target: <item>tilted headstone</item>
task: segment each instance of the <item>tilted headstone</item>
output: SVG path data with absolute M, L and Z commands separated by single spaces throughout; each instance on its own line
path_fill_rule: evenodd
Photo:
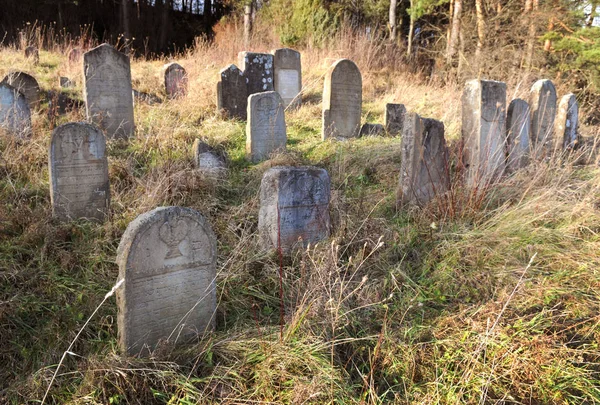
M 283 48 L 272 51 L 274 58 L 274 89 L 279 93 L 283 100 L 285 109 L 290 106 L 294 108 L 300 107 L 302 101 L 300 93 L 302 88 L 302 80 L 301 57 L 300 52 L 287 48 Z
M 53 215 L 61 221 L 73 220 L 82 218 L 103 221 L 108 215 L 110 200 L 110 192 L 105 138 L 102 132 L 96 127 L 88 123 L 78 122 L 61 125 L 53 131 L 49 151 L 49 164 L 50 186 Z
M 578 144 L 578 114 L 579 110 L 577 100 L 574 94 L 570 93 L 562 97 L 558 107 L 558 111 L 556 116 L 555 133 L 555 148 L 559 150 L 572 149 Z
M 530 149 L 530 109 L 528 103 L 521 99 L 513 99 L 508 108 L 506 121 L 507 135 L 507 170 L 513 172 L 518 169 L 525 167 L 529 163 Z
M 256 162 L 267 159 L 275 151 L 282 151 L 286 149 L 287 137 L 286 127 L 283 103 L 280 96 L 277 92 L 271 91 L 251 95 L 248 99 L 248 117 L 246 133 L 246 151 L 248 156 L 252 162 Z
M 380 136 L 385 134 L 385 129 L 383 125 L 379 124 L 366 123 L 362 125 L 360 132 L 360 137 L 371 136 Z
M 208 221 L 197 211 L 181 207 L 159 207 L 138 217 L 130 223 L 122 237 L 117 254 L 117 262 L 119 266 L 119 278 L 124 280 L 124 285 L 117 290 L 119 342 L 122 351 L 128 355 L 147 355 L 155 349 L 159 341 L 181 342 L 213 329 L 215 324 L 216 296 L 215 284 L 217 252 L 216 239 Z
M 32 132 L 31 111 L 28 103 L 24 95 L 16 89 L 8 84 L 4 82 L 0 84 L 0 128 L 17 137 L 22 139 L 30 136 Z
M 220 80 L 217 85 L 217 104 L 218 110 L 223 112 L 229 117 L 247 120 L 247 109 L 248 93 L 246 81 L 243 72 L 234 65 L 228 67 L 220 71 Z
M 332 137 L 337 138 L 347 138 L 358 137 L 360 129 L 362 104 L 362 76 L 357 66 L 351 60 L 343 59 L 334 63 L 327 73 L 325 79 L 323 97 L 323 117 L 322 140 Z
M 274 86 L 273 59 L 273 55 L 260 53 L 246 52 L 240 52 L 238 56 L 238 63 L 245 76 L 247 85 L 247 95 L 268 91 L 274 91 Z
M 104 130 L 108 138 L 127 138 L 133 135 L 134 129 L 133 97 L 132 92 L 130 62 L 128 57 L 107 44 L 103 44 L 84 54 L 84 97 L 86 104 L 87 118 Z
M 407 113 L 405 106 L 402 104 L 397 104 L 387 103 L 386 106 L 385 116 L 384 121 L 384 125 L 388 133 L 393 136 L 400 135 L 404 124 L 404 120 Z
M 552 148 L 552 140 L 554 129 L 554 122 L 556 114 L 557 102 L 556 90 L 553 84 L 550 80 L 539 80 L 531 87 L 529 103 L 531 111 L 531 139 L 532 143 L 531 147 L 536 156 L 540 157 L 548 154 Z
M 398 194 L 398 199 L 401 204 L 425 205 L 434 198 L 443 196 L 449 189 L 450 185 L 449 170 L 449 154 L 444 135 L 444 123 L 433 119 L 424 119 L 415 113 L 406 113 L 404 120 L 404 126 L 402 130 L 401 149 L 401 167 Z
M 68 55 L 68 59 L 69 63 L 74 64 L 79 63 L 81 59 L 82 55 L 82 50 L 78 48 L 74 48 L 69 51 Z
M 194 155 L 194 162 L 197 169 L 206 174 L 219 176 L 226 174 L 227 168 L 226 157 L 204 142 L 199 139 L 196 139 L 193 147 Z
M 326 170 L 314 167 L 274 167 L 265 172 L 262 179 L 260 193 L 259 230 L 262 245 L 265 250 L 272 250 L 281 248 L 282 252 L 289 252 L 301 238 L 303 247 L 327 239 L 330 235 L 330 218 L 329 214 L 330 192 L 330 179 Z
M 163 70 L 165 87 L 166 93 L 168 98 L 173 99 L 183 97 L 187 94 L 188 86 L 188 77 L 187 73 L 183 67 L 176 63 L 171 63 L 164 66 Z
M 10 72 L 3 80 L 23 94 L 27 100 L 31 109 L 33 109 L 39 105 L 40 99 L 40 88 L 36 79 L 32 76 L 23 72 Z
M 26 58 L 29 59 L 33 59 L 33 60 L 35 64 L 39 64 L 39 51 L 36 47 L 32 46 L 29 46 L 25 48 L 24 53 Z
M 59 86 L 62 88 L 71 88 L 75 87 L 75 84 L 67 77 L 60 76 L 59 79 Z

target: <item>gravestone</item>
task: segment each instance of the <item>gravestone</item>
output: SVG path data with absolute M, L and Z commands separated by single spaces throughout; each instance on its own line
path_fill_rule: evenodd
M 31 109 L 35 108 L 39 105 L 40 99 L 40 88 L 38 83 L 34 77 L 24 72 L 11 72 L 2 80 L 16 89 L 24 95 Z
M 84 96 L 86 107 L 87 118 L 103 129 L 108 138 L 127 138 L 133 135 L 134 129 L 133 101 L 130 66 L 130 62 L 128 57 L 107 44 L 103 44 L 84 54 Z
M 433 119 L 424 119 L 415 113 L 407 113 L 404 118 L 404 125 L 402 130 L 401 147 L 401 167 L 398 194 L 398 200 L 400 204 L 413 204 L 421 206 L 426 204 L 434 198 L 443 196 L 449 189 L 450 185 L 449 170 L 449 154 L 444 135 L 444 123 Z
M 256 162 L 267 159 L 275 151 L 282 151 L 286 149 L 287 135 L 283 103 L 278 93 L 274 91 L 250 95 L 248 99 L 248 117 L 246 133 L 246 151 L 248 156 L 252 162 Z
M 234 65 L 228 67 L 220 71 L 220 80 L 217 85 L 217 104 L 218 110 L 222 112 L 229 117 L 247 120 L 247 109 L 248 93 L 246 81 L 243 72 Z
M 531 111 L 531 138 L 532 144 L 531 146 L 534 151 L 536 156 L 541 157 L 547 155 L 552 147 L 552 139 L 554 128 L 554 122 L 556 114 L 556 107 L 557 99 L 555 87 L 550 80 L 538 80 L 532 87 L 530 91 L 530 98 L 529 103 Z
M 69 51 L 68 55 L 68 59 L 69 63 L 74 64 L 76 64 L 80 62 L 82 55 L 82 50 L 78 48 L 74 48 Z
M 558 107 L 558 111 L 556 117 L 555 131 L 556 133 L 555 148 L 560 151 L 574 148 L 578 142 L 578 113 L 579 109 L 577 100 L 574 94 L 570 93 L 562 97 Z
M 405 106 L 402 104 L 397 104 L 387 103 L 386 106 L 385 116 L 384 121 L 384 125 L 387 131 L 390 135 L 395 136 L 400 135 L 403 127 L 404 123 L 405 116 L 407 112 Z
M 198 212 L 188 208 L 178 207 L 159 207 L 138 217 L 130 223 L 122 237 L 117 254 L 117 262 L 119 266 L 119 278 L 125 280 L 124 286 L 117 290 L 119 342 L 121 350 L 128 355 L 147 355 L 155 349 L 159 341 L 166 340 L 172 343 L 188 340 L 213 329 L 215 324 L 216 296 L 215 286 L 217 251 L 215 236 L 208 221 Z
M 59 79 L 59 84 L 61 88 L 71 88 L 75 87 L 75 84 L 67 77 L 60 76 Z
M 505 168 L 506 110 L 506 84 L 502 82 L 483 80 L 471 80 L 466 82 L 462 97 L 462 138 L 464 147 L 463 154 L 463 163 L 466 170 L 466 178 L 468 186 L 484 186 L 498 179 L 503 173 Z
M 366 123 L 362 125 L 360 132 L 360 137 L 371 136 L 380 136 L 385 134 L 385 129 L 383 125 L 379 124 Z
M 61 125 L 53 131 L 49 151 L 49 164 L 50 186 L 53 215 L 61 221 L 68 221 L 82 218 L 103 221 L 108 215 L 110 200 L 110 192 L 105 137 L 98 128 L 88 123 L 79 122 Z
M 183 97 L 187 94 L 188 84 L 188 77 L 187 73 L 183 67 L 176 63 L 171 63 L 164 66 L 163 70 L 165 87 L 166 93 L 168 98 L 173 99 Z
M 205 174 L 218 176 L 225 175 L 227 170 L 226 156 L 222 153 L 220 153 L 206 143 L 196 138 L 193 148 L 194 152 L 194 162 L 197 169 L 201 172 Z
M 36 47 L 32 46 L 27 46 L 24 51 L 25 57 L 27 59 L 32 59 L 34 63 L 35 64 L 39 64 L 39 51 Z
M 282 97 L 285 108 L 291 107 L 296 108 L 300 107 L 302 101 L 300 94 L 302 87 L 301 52 L 286 48 L 283 48 L 272 51 L 274 58 L 274 88 Z
M 268 91 L 273 91 L 274 87 L 273 78 L 274 78 L 273 67 L 273 55 L 260 53 L 246 52 L 240 52 L 238 56 L 238 63 L 246 79 L 247 89 L 247 95 Z
M 351 60 L 343 59 L 334 63 L 330 68 L 326 75 L 325 79 L 323 97 L 323 117 L 322 140 L 332 137 L 337 138 L 350 138 L 359 136 L 361 118 L 362 100 L 362 79 L 361 74 L 357 66 Z
M 529 163 L 530 147 L 530 109 L 528 103 L 521 99 L 513 99 L 509 105 L 507 113 L 506 125 L 507 127 L 507 150 L 508 154 L 506 163 L 507 165 L 507 170 L 513 172 L 518 169 L 525 167 Z
M 330 234 L 330 218 L 329 213 L 330 191 L 330 179 L 326 170 L 314 167 L 274 167 L 265 172 L 261 181 L 260 196 L 259 231 L 262 245 L 265 250 L 272 250 L 281 247 L 282 252 L 289 252 L 301 238 L 303 247 L 328 238 Z
M 10 134 L 22 139 L 31 136 L 32 131 L 31 114 L 28 102 L 23 94 L 13 87 L 3 81 L 0 85 L 0 128 L 6 131 Z

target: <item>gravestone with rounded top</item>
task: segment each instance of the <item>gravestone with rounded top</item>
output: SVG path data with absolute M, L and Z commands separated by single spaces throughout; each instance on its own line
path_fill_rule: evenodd
M 322 140 L 332 137 L 337 138 L 349 138 L 358 137 L 361 126 L 362 92 L 362 76 L 357 66 L 351 61 L 347 59 L 342 59 L 334 63 L 330 68 L 326 75 L 325 79 L 323 97 L 323 117 Z
M 507 170 L 513 172 L 518 169 L 525 167 L 529 163 L 530 147 L 530 111 L 529 104 L 525 101 L 521 99 L 513 99 L 509 105 L 507 113 L 506 125 L 507 127 Z
M 384 125 L 389 135 L 395 136 L 400 135 L 404 124 L 404 119 L 407 112 L 405 107 L 403 104 L 399 104 L 388 103 L 386 106 L 385 116 L 384 121 Z
M 32 46 L 29 46 L 24 49 L 25 58 L 33 60 L 34 64 L 38 64 L 40 59 L 39 58 L 39 51 L 36 47 Z
M 32 76 L 23 72 L 10 72 L 3 80 L 23 94 L 27 100 L 31 109 L 33 109 L 39 105 L 40 99 L 40 88 L 36 79 Z
M 187 94 L 188 86 L 188 77 L 187 73 L 183 67 L 177 63 L 171 63 L 164 66 L 163 70 L 165 87 L 166 93 L 168 98 L 173 99 L 183 97 Z
M 257 162 L 263 160 L 268 159 L 273 152 L 278 151 L 282 151 L 286 149 L 287 135 L 283 103 L 278 93 L 274 91 L 252 94 L 248 99 L 248 117 L 246 133 L 246 151 L 248 156 L 252 162 Z
M 105 138 L 102 132 L 96 127 L 87 123 L 78 122 L 61 125 L 53 131 L 49 149 L 49 164 L 50 186 L 53 215 L 61 221 L 68 221 L 82 218 L 100 221 L 105 220 L 108 214 L 110 201 L 110 192 Z
M 188 340 L 213 329 L 215 324 L 216 296 L 215 284 L 217 252 L 216 239 L 208 221 L 197 211 L 181 207 L 159 207 L 138 217 L 130 223 L 122 237 L 117 254 L 117 262 L 119 266 L 119 278 L 125 281 L 123 287 L 117 290 L 119 342 L 122 351 L 129 355 L 139 355 L 146 356 L 152 352 L 160 341 L 179 342 Z
M 88 120 L 90 120 L 104 130 L 108 138 L 128 138 L 133 135 L 134 129 L 133 97 L 132 92 L 130 62 L 128 57 L 107 44 L 103 44 L 84 54 L 84 96 Z
M 326 170 L 314 167 L 284 167 L 278 166 L 270 169 L 263 175 L 260 192 L 259 231 L 263 248 L 267 250 L 276 250 L 280 247 L 282 252 L 288 252 L 301 241 L 300 246 L 307 246 L 328 238 L 330 234 L 330 217 L 329 213 L 330 193 L 330 179 Z
M 31 112 L 27 101 L 24 95 L 15 88 L 4 82 L 0 83 L 0 128 L 12 135 L 22 139 L 30 136 L 32 132 Z
M 68 55 L 68 59 L 69 63 L 74 64 L 81 62 L 82 52 L 80 48 L 74 48 L 69 51 Z
M 289 106 L 296 108 L 300 107 L 302 101 L 300 94 L 302 86 L 301 53 L 297 51 L 287 48 L 273 50 L 274 60 L 274 88 L 282 97 L 285 109 Z
M 218 110 L 222 112 L 227 116 L 233 118 L 238 118 L 243 120 L 247 120 L 247 109 L 248 93 L 246 81 L 243 72 L 234 65 L 230 65 L 229 67 L 225 68 L 220 71 L 220 80 L 217 85 L 217 104 Z
M 238 63 L 243 71 L 246 79 L 247 87 L 247 95 L 274 90 L 274 85 L 273 81 L 274 76 L 273 69 L 273 55 L 260 53 L 248 52 L 240 52 L 238 56 Z
M 574 94 L 570 93 L 562 97 L 558 107 L 558 110 L 556 118 L 555 131 L 556 133 L 555 148 L 559 150 L 572 149 L 578 144 L 578 113 L 579 109 L 577 100 Z
M 536 156 L 541 157 L 547 155 L 552 148 L 552 140 L 554 129 L 554 123 L 556 112 L 557 97 L 555 88 L 553 84 L 550 80 L 539 80 L 533 84 L 530 93 L 530 97 L 529 101 L 531 118 L 531 138 L 532 144 L 531 146 L 534 151 Z

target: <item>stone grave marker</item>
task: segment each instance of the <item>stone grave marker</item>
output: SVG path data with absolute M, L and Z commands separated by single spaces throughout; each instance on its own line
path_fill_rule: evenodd
M 301 246 L 306 246 L 328 238 L 330 234 L 330 218 L 329 214 L 330 192 L 330 179 L 326 170 L 314 167 L 285 167 L 277 166 L 266 171 L 262 178 L 260 192 L 259 230 L 262 247 L 267 250 L 276 250 L 280 245 L 282 252 L 288 252 L 302 240 Z
M 361 118 L 362 100 L 362 76 L 357 66 L 351 61 L 347 59 L 342 59 L 334 63 L 330 68 L 325 78 L 323 97 L 323 117 L 322 140 L 332 137 L 337 138 L 351 138 L 359 136 Z
M 278 150 L 282 151 L 286 149 L 287 135 L 283 103 L 278 93 L 274 91 L 250 95 L 248 99 L 248 117 L 246 133 L 246 151 L 248 156 L 252 162 L 258 162 L 269 158 L 272 153 Z
M 555 131 L 556 133 L 555 148 L 560 151 L 574 148 L 578 142 L 578 113 L 579 109 L 577 100 L 574 94 L 570 93 L 562 97 L 558 107 L 558 111 L 556 117 Z
M 24 95 L 15 88 L 4 82 L 0 83 L 0 128 L 21 139 L 31 136 L 32 132 L 31 112 L 27 101 Z
M 240 52 L 238 56 L 238 63 L 243 72 L 246 79 L 247 87 L 247 95 L 251 95 L 256 93 L 274 90 L 273 55 L 260 53 L 246 52 Z
M 529 102 L 531 113 L 531 134 L 532 148 L 538 158 L 547 155 L 552 147 L 552 140 L 554 129 L 554 122 L 556 114 L 556 109 L 557 99 L 555 87 L 550 80 L 538 80 L 532 87 L 530 91 L 530 98 Z
M 39 105 L 40 99 L 40 87 L 36 79 L 32 76 L 23 72 L 11 72 L 2 80 L 16 89 L 24 95 L 31 109 L 35 108 Z
M 380 124 L 366 123 L 362 125 L 360 132 L 360 137 L 369 136 L 381 136 L 385 134 L 385 127 Z
M 49 149 L 49 164 L 50 186 L 53 215 L 62 222 L 81 218 L 102 221 L 108 216 L 110 201 L 110 192 L 105 138 L 102 132 L 96 127 L 87 123 L 78 122 L 61 125 L 53 131 Z
M 508 154 L 506 163 L 508 171 L 514 172 L 517 169 L 525 167 L 529 163 L 530 147 L 530 109 L 528 103 L 521 99 L 513 99 L 508 108 L 506 121 L 507 131 L 507 152 Z
M 194 162 L 197 169 L 203 173 L 208 175 L 221 176 L 226 174 L 227 168 L 226 157 L 224 154 L 217 151 L 209 145 L 199 139 L 196 139 L 193 146 L 194 156 Z
M 217 106 L 219 111 L 223 112 L 226 116 L 246 120 L 247 118 L 247 111 L 248 93 L 246 81 L 243 72 L 234 65 L 228 67 L 220 71 L 220 80 L 217 85 Z
M 130 62 L 128 57 L 107 44 L 103 44 L 84 54 L 84 96 L 88 120 L 90 120 L 104 130 L 108 138 L 128 138 L 134 134 L 133 98 L 131 81 Z
M 504 172 L 506 154 L 505 150 L 506 128 L 506 84 L 502 82 L 483 80 L 471 80 L 466 82 L 462 97 L 462 136 L 464 148 L 463 153 L 463 163 L 466 170 L 466 178 L 468 186 L 483 186 L 498 179 Z
M 183 67 L 176 63 L 171 63 L 164 66 L 163 70 L 165 87 L 166 93 L 168 98 L 173 99 L 183 97 L 187 95 L 188 85 L 188 77 L 187 73 Z
M 36 47 L 32 46 L 27 46 L 24 51 L 25 57 L 27 59 L 33 59 L 34 63 L 35 64 L 39 64 L 39 51 Z
M 75 85 L 68 77 L 60 76 L 59 77 L 59 86 L 62 88 L 71 88 L 75 87 Z
M 404 124 L 404 119 L 407 112 L 405 107 L 403 104 L 399 104 L 388 103 L 386 106 L 385 116 L 384 121 L 384 125 L 387 131 L 390 135 L 395 136 L 400 135 Z
M 74 48 L 69 51 L 68 55 L 68 59 L 69 63 L 74 64 L 75 64 L 79 63 L 82 57 L 82 52 L 80 48 Z
M 128 355 L 148 356 L 160 341 L 179 342 L 188 340 L 213 329 L 215 324 L 216 298 L 215 286 L 217 251 L 215 236 L 208 221 L 197 211 L 181 207 L 159 207 L 138 217 L 130 223 L 122 237 L 117 254 L 117 262 L 119 266 L 119 278 L 125 280 L 124 285 L 117 290 L 119 342 L 122 351 Z
M 287 48 L 283 48 L 272 51 L 274 58 L 274 88 L 282 97 L 285 108 L 291 107 L 296 108 L 300 107 L 302 101 L 300 94 L 302 87 L 301 55 L 300 52 Z

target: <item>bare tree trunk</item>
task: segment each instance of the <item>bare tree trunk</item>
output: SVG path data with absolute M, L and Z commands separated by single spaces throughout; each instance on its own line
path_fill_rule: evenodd
M 483 11 L 483 3 L 482 5 L 483 0 L 476 0 L 477 29 L 478 37 L 476 50 L 475 55 L 476 61 L 478 68 L 478 72 L 481 65 L 481 60 L 482 52 L 485 40 L 485 23 Z
M 253 2 L 252 2 L 244 7 L 244 37 L 245 47 L 249 46 L 250 40 L 252 34 L 253 24 L 253 20 L 252 16 L 253 12 Z
M 162 7 L 161 24 L 159 36 L 159 48 L 162 52 L 166 51 L 168 32 L 170 21 L 170 16 L 171 0 L 162 0 Z
M 446 37 L 447 43 L 447 47 L 450 42 L 452 26 L 452 24 L 448 24 L 447 29 Z M 450 0 L 449 3 L 449 17 L 451 21 L 452 19 L 454 7 L 454 0 Z
M 500 20 L 500 16 L 502 12 L 503 8 L 503 6 L 501 2 L 501 0 L 497 0 L 496 7 L 496 14 L 495 27 L 495 31 L 497 34 L 500 30 L 500 25 L 501 27 Z
M 131 37 L 129 19 L 129 0 L 121 0 L 121 32 L 124 36 L 126 46 Z
M 533 60 L 535 41 L 537 29 L 536 26 L 536 21 L 538 6 L 538 0 L 526 0 L 526 11 L 529 11 L 529 27 L 527 45 L 527 51 L 525 63 L 526 66 L 530 71 L 533 66 Z
M 591 1 L 591 12 L 587 22 L 586 23 L 586 27 L 592 27 L 592 26 L 594 19 L 597 15 L 597 9 L 598 3 L 596 0 L 592 0 L 594 1 Z
M 390 41 L 394 43 L 396 42 L 397 34 L 397 19 L 396 12 L 397 4 L 397 0 L 390 0 L 389 17 L 390 39 Z
M 459 37 L 461 25 L 460 23 L 462 11 L 462 0 L 454 0 L 454 12 L 452 18 L 452 24 L 450 36 L 450 40 L 448 44 L 446 56 L 446 63 L 450 65 L 452 63 L 457 51 L 457 46 L 459 41 Z
M 410 15 L 410 21 L 408 37 L 407 56 L 408 57 L 410 58 L 412 54 L 413 43 L 414 29 L 415 19 L 413 10 L 414 0 L 411 0 L 410 3 L 411 10 Z
M 544 50 L 545 52 L 549 52 L 550 51 L 552 46 L 552 42 L 550 39 L 546 39 L 544 45 Z M 550 18 L 548 25 L 548 30 L 549 32 L 553 30 L 554 28 L 554 23 L 553 18 Z

